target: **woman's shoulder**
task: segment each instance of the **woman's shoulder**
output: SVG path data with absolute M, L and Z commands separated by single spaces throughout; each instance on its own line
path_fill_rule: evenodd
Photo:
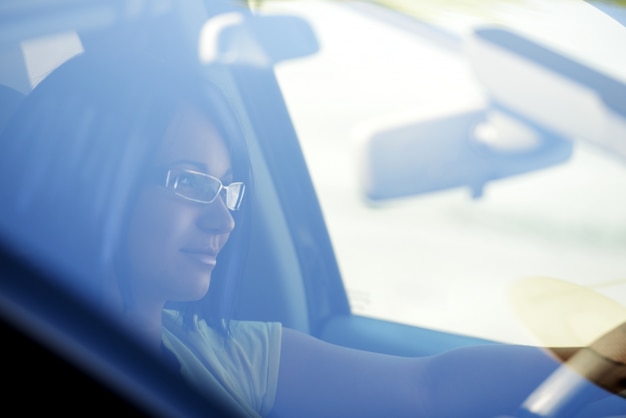
M 166 346 L 172 350 L 182 365 L 182 374 L 204 387 L 208 381 L 216 380 L 234 397 L 248 404 L 255 410 L 265 414 L 272 408 L 276 391 L 281 348 L 282 326 L 277 322 L 248 321 L 232 320 L 228 325 L 229 332 L 225 334 L 214 329 L 202 320 L 196 320 L 193 327 L 184 327 L 181 314 L 175 311 L 165 311 L 163 317 L 163 340 Z
M 256 346 L 260 343 L 269 347 L 279 349 L 275 345 L 280 343 L 282 332 L 282 325 L 278 322 L 271 322 L 231 320 L 227 327 L 229 330 L 229 337 L 241 344 Z
M 226 325 L 226 332 L 213 328 L 205 320 L 197 319 L 191 327 L 184 323 L 182 316 L 179 312 L 166 310 L 163 316 L 163 338 L 165 343 L 174 347 L 175 352 L 188 352 L 204 363 L 217 363 L 219 368 L 238 368 L 246 364 L 253 365 L 254 368 L 277 368 L 279 363 L 283 330 L 280 322 L 269 322 L 241 320 L 231 320 Z
M 217 340 L 249 342 L 263 340 L 267 340 L 268 343 L 275 339 L 280 337 L 282 333 L 282 324 L 279 322 L 271 322 L 247 320 L 229 320 L 225 325 L 226 333 L 224 334 L 211 327 L 207 322 L 201 319 L 196 319 L 191 327 L 185 327 L 182 315 L 179 311 L 171 309 L 165 309 L 163 312 L 163 329 L 178 334 L 183 331 L 190 333 L 197 333 L 210 340 Z

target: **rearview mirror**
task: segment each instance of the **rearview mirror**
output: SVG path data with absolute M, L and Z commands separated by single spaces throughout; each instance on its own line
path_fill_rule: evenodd
M 458 187 L 469 187 L 473 197 L 480 197 L 487 182 L 547 167 L 566 161 L 571 156 L 572 146 L 570 142 L 541 127 L 523 122 L 500 108 L 487 109 L 479 108 L 418 117 L 411 115 L 403 120 L 384 120 L 372 122 L 360 127 L 357 132 L 359 177 L 364 194 L 370 201 L 378 201 L 428 193 Z

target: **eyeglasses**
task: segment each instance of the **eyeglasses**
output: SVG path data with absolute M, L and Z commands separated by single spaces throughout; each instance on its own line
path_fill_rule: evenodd
M 228 185 L 224 185 L 219 179 L 204 173 L 186 169 L 176 168 L 171 168 L 166 171 L 165 181 L 164 186 L 172 190 L 179 196 L 191 201 L 202 203 L 209 204 L 215 201 L 222 191 L 225 191 L 225 198 L 224 202 L 229 210 L 234 211 L 240 209 L 245 190 L 245 184 L 241 182 L 233 182 Z

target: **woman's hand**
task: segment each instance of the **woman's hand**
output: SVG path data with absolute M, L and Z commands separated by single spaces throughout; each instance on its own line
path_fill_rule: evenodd
M 563 365 L 535 390 L 523 404 L 520 411 L 520 416 L 551 417 L 568 416 L 582 409 L 588 404 L 608 397 L 611 393 L 626 396 L 626 323 L 623 323 L 602 336 L 589 346 L 581 349 L 563 348 L 554 348 L 550 350 L 559 358 L 564 361 Z M 618 407 L 623 408 L 622 412 L 626 414 L 626 399 Z

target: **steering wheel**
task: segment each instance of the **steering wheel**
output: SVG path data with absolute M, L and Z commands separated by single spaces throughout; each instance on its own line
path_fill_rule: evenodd
M 626 323 L 623 323 L 598 339 L 588 347 L 582 348 L 566 361 L 543 382 L 525 401 L 515 416 L 520 418 L 541 417 L 574 417 L 589 404 L 594 401 L 601 401 L 608 398 L 612 394 L 619 396 L 623 399 L 612 399 L 612 403 L 600 404 L 597 409 L 605 408 L 604 412 L 596 410 L 594 417 L 626 417 Z
M 565 361 L 524 401 L 519 410 L 514 416 L 518 418 L 570 418 L 579 416 L 596 418 L 603 417 L 626 417 L 626 322 L 621 322 L 579 350 L 569 358 L 563 359 L 557 349 L 553 350 L 555 355 Z M 624 307 L 610 299 L 591 290 L 569 283 L 552 279 L 531 279 L 516 288 L 517 306 L 521 307 L 533 305 L 531 317 L 528 309 L 517 309 L 529 325 L 547 338 L 549 331 L 539 327 L 538 317 L 545 323 L 550 318 L 559 331 L 576 328 L 576 322 L 582 322 L 582 318 L 597 315 L 600 311 L 605 318 L 623 320 Z M 557 299 L 546 298 L 546 291 L 540 291 L 541 297 L 537 298 L 538 288 L 550 288 L 550 295 L 562 295 Z M 580 413 L 586 409 L 593 411 L 588 414 Z M 603 321 L 597 320 L 596 327 Z M 579 321 L 571 321 L 574 317 Z

